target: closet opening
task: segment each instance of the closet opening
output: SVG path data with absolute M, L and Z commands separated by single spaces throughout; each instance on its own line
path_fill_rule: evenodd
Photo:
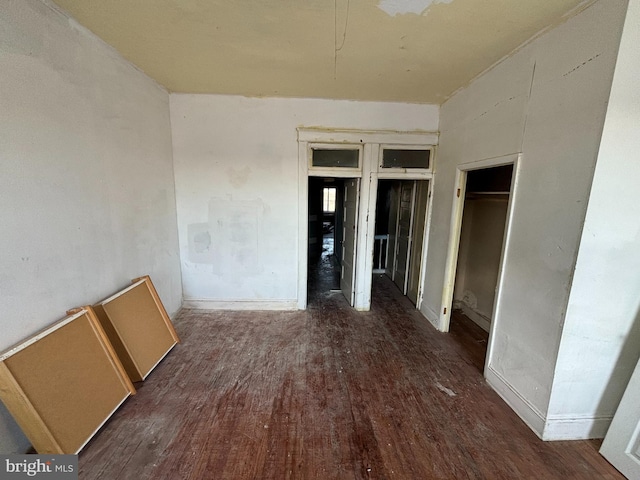
M 513 172 L 513 164 L 468 171 L 466 177 L 461 225 L 453 293 L 452 312 L 450 323 L 450 333 L 464 337 L 476 356 L 479 369 L 483 372 L 489 335 L 493 324 L 495 302 L 503 250 Z

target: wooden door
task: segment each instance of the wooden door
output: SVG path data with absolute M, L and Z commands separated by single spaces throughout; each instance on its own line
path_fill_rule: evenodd
M 351 306 L 354 306 L 355 294 L 355 266 L 359 197 L 359 179 L 347 179 L 344 185 L 343 212 L 343 228 L 342 247 L 341 274 L 340 287 L 345 297 Z
M 412 218 L 414 186 L 415 182 L 411 181 L 402 182 L 400 190 L 400 201 L 398 217 L 398 222 L 396 234 L 396 242 L 393 280 L 405 296 L 407 292 L 407 281 L 408 277 L 409 261 L 411 253 L 412 233 Z
M 385 273 L 392 281 L 394 277 L 395 261 L 396 241 L 397 228 L 400 192 L 400 182 L 394 182 L 391 187 L 390 191 L 389 204 L 388 235 L 388 256 L 386 260 Z
M 429 185 L 427 181 L 418 181 L 416 184 L 415 206 L 413 216 L 412 251 L 410 257 L 409 275 L 408 280 L 407 295 L 410 300 L 417 306 L 419 294 L 419 282 L 420 278 L 426 218 Z

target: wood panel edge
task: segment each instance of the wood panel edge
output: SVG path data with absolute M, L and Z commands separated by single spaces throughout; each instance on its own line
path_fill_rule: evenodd
M 63 327 L 84 314 L 84 309 L 80 308 L 74 310 L 74 313 L 42 329 L 26 339 L 22 342 L 11 347 L 7 350 L 0 352 L 0 362 L 4 361 L 17 353 L 33 344 L 42 338 Z
M 96 333 L 104 348 L 107 353 L 110 360 L 118 374 L 125 389 L 129 391 L 130 395 L 136 395 L 136 390 L 123 365 L 116 353 L 103 328 L 100 323 L 92 306 L 82 307 L 87 310 L 87 316 L 93 329 Z
M 153 370 L 158 366 L 177 344 L 177 342 L 174 342 L 167 350 L 157 361 L 149 370 L 144 376 L 143 380 L 147 380 L 146 379 Z
M 143 381 L 143 373 L 136 359 L 130 350 L 128 345 L 124 341 L 116 323 L 112 321 L 105 307 L 105 304 L 97 304 L 92 307 L 93 312 L 100 323 L 106 335 L 110 340 L 115 352 L 132 382 Z
M 60 445 L 53 435 L 16 380 L 10 370 L 4 362 L 0 362 L 0 397 L 7 409 L 12 415 L 37 452 L 41 454 L 61 454 L 65 453 Z
M 144 280 L 151 295 L 168 329 L 170 334 L 176 343 L 180 343 L 180 339 L 163 304 L 157 292 L 149 275 L 148 275 L 131 280 L 133 284 L 141 280 Z

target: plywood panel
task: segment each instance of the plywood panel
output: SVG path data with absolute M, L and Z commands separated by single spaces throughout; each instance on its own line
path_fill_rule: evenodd
M 0 397 L 39 453 L 77 453 L 126 398 L 136 391 L 131 384 L 97 320 L 90 311 L 83 309 L 3 354 L 0 358 Z
M 142 381 L 164 356 L 178 343 L 179 339 L 150 279 L 146 276 L 135 280 L 132 285 L 113 296 L 101 302 L 94 307 L 95 311 L 120 358 L 128 374 L 132 381 Z

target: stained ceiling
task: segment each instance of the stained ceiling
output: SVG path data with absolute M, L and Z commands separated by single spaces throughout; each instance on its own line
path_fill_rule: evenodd
M 252 96 L 302 97 L 441 104 L 454 92 L 536 34 L 562 22 L 594 2 L 586 0 L 222 0 L 52 0 L 72 17 L 118 50 L 122 55 L 171 92 L 233 94 Z

